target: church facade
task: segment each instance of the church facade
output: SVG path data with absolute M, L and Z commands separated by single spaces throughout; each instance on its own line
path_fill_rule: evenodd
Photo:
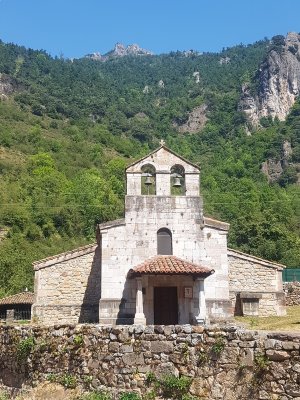
M 98 322 L 102 324 L 201 324 L 211 321 L 228 319 L 235 315 L 285 315 L 285 303 L 281 274 L 284 266 L 264 260 L 227 248 L 227 238 L 229 224 L 204 216 L 200 185 L 200 169 L 163 145 L 158 149 L 126 168 L 125 219 L 100 224 L 97 229 L 97 243 L 34 263 L 35 275 L 35 301 L 32 314 L 43 324 L 59 323 Z

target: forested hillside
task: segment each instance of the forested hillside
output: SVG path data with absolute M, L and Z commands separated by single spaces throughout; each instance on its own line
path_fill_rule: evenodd
M 299 224 L 300 220 L 300 192 L 296 173 L 300 162 L 300 103 L 296 103 L 285 123 L 263 117 L 260 128 L 251 131 L 243 112 L 237 111 L 242 85 L 247 83 L 255 92 L 258 68 L 272 47 L 269 41 L 265 40 L 248 46 L 242 45 L 227 49 L 218 54 L 173 53 L 157 56 L 127 56 L 102 62 L 86 58 L 75 60 L 52 58 L 44 51 L 35 51 L 14 45 L 0 43 L 0 296 L 33 286 L 31 261 L 93 241 L 95 224 L 122 216 L 124 192 L 124 169 L 127 164 L 158 146 L 159 139 L 164 138 L 168 147 L 201 166 L 202 172 L 201 186 L 207 214 L 231 223 L 229 242 L 231 247 L 292 266 L 299 266 L 300 254 Z M 281 164 L 282 170 L 275 179 L 268 179 L 261 171 L 262 164 L 268 159 Z M 202 121 L 195 133 L 181 133 L 180 127 L 188 126 L 193 110 L 200 110 Z M 287 155 L 284 151 L 284 143 L 291 147 Z

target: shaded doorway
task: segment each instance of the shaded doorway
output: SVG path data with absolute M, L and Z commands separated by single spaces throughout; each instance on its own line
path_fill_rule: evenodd
M 171 325 L 178 324 L 178 304 L 177 287 L 154 287 L 154 324 L 159 325 Z

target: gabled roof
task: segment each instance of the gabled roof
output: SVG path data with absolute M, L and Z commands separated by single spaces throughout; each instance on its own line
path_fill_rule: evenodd
M 6 305 L 25 304 L 33 304 L 34 300 L 34 294 L 31 292 L 26 291 L 24 292 L 23 292 L 13 295 L 0 299 L 0 305 Z
M 190 275 L 196 277 L 201 277 L 205 278 L 214 273 L 214 270 L 206 267 L 200 266 L 172 255 L 159 255 L 146 260 L 142 263 L 132 269 L 128 273 L 129 277 L 135 277 L 143 275 Z
M 286 268 L 286 266 L 282 264 L 277 263 L 264 259 L 236 250 L 229 248 L 228 249 L 228 256 L 230 256 L 246 260 L 247 261 L 258 263 L 265 266 L 273 268 L 278 270 L 282 270 Z
M 126 224 L 125 222 L 125 218 L 121 218 L 123 219 L 112 220 L 114 221 L 109 221 L 99 224 L 98 225 L 99 230 L 106 229 L 113 227 L 121 226 Z
M 180 155 L 179 155 L 172 150 L 165 146 L 166 145 L 162 145 L 150 153 L 128 165 L 126 168 L 126 172 L 127 170 L 127 169 L 139 163 L 145 159 L 159 151 L 159 150 L 163 148 L 164 149 L 170 153 L 177 157 L 186 163 L 192 166 L 198 170 L 200 170 L 200 168 L 198 165 L 191 163 L 191 162 Z
M 209 217 L 205 217 L 204 215 L 204 225 L 207 226 L 219 229 L 221 230 L 228 231 L 230 227 L 230 224 L 226 222 L 218 220 Z
M 34 270 L 38 270 L 52 265 L 55 264 L 66 261 L 70 259 L 78 257 L 89 253 L 94 252 L 97 246 L 97 243 L 93 243 L 88 245 L 77 248 L 73 250 L 58 254 L 58 255 L 51 256 L 38 261 L 34 262 L 33 263 Z

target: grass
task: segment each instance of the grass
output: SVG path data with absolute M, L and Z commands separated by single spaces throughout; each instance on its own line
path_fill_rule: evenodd
M 235 321 L 249 329 L 257 330 L 284 331 L 291 331 L 300 332 L 300 306 L 288 306 L 287 309 L 287 316 L 281 317 L 274 317 L 276 316 L 268 317 L 235 317 Z

